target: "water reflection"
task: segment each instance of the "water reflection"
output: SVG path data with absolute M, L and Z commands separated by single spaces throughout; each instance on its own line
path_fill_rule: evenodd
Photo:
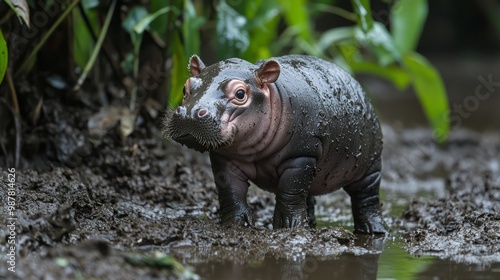
M 277 258 L 270 254 L 266 254 L 262 260 L 253 262 L 242 259 L 224 260 L 203 259 L 193 254 L 193 250 L 188 250 L 183 253 L 183 249 L 178 248 L 171 252 L 184 263 L 194 268 L 195 272 L 204 279 L 270 279 L 274 280 L 283 279 L 436 279 L 500 279 L 500 261 L 488 266 L 458 263 L 438 259 L 429 256 L 421 257 L 415 257 L 408 254 L 402 247 L 402 241 L 393 238 L 389 239 L 378 237 L 359 236 L 355 243 L 355 249 L 350 253 L 346 253 L 339 256 L 320 257 L 310 256 L 292 259 Z
M 242 260 L 207 261 L 199 260 L 195 263 L 190 263 L 194 268 L 196 273 L 204 279 L 313 279 L 377 279 L 379 257 L 383 250 L 385 241 L 385 237 L 375 237 L 359 236 L 354 245 L 356 246 L 353 252 L 340 255 L 323 257 L 309 256 L 292 259 L 276 258 L 270 254 L 266 254 L 263 260 L 257 262 L 249 263 Z M 175 255 L 182 254 L 177 248 Z

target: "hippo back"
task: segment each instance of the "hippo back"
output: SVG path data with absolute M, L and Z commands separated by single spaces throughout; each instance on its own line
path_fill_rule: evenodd
M 294 148 L 290 153 L 289 157 L 309 156 L 314 155 L 321 169 L 317 169 L 317 174 L 310 190 L 312 195 L 327 193 L 344 186 L 361 178 L 375 161 L 380 159 L 382 147 L 382 136 L 379 122 L 369 100 L 358 82 L 349 74 L 338 66 L 325 60 L 303 55 L 291 55 L 273 58 L 281 64 L 281 73 L 275 84 L 285 103 L 289 106 L 294 125 L 291 143 Z

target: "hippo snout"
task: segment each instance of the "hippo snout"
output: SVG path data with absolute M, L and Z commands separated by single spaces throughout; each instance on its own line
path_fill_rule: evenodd
M 223 145 L 227 145 L 232 139 L 224 138 L 221 134 L 221 124 L 219 119 L 215 117 L 211 111 L 203 107 L 195 107 L 190 110 L 188 107 L 181 105 L 176 108 L 166 120 L 166 127 L 165 132 L 166 136 L 183 145 L 201 152 L 213 150 Z
M 174 117 L 187 118 L 200 119 L 206 119 L 211 118 L 211 114 L 210 111 L 204 108 L 197 108 L 191 111 L 194 112 L 189 116 L 187 108 L 184 106 L 178 106 L 174 113 Z

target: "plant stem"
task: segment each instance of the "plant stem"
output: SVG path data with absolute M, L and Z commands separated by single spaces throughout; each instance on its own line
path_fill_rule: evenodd
M 12 77 L 10 70 L 7 70 L 6 77 L 9 88 L 11 92 L 12 104 L 13 109 L 12 110 L 16 132 L 15 145 L 14 165 L 16 169 L 19 165 L 20 156 L 21 152 L 21 139 L 22 135 L 21 130 L 21 125 L 20 110 L 17 95 Z
M 17 70 L 14 75 L 14 77 L 16 77 L 21 73 L 25 71 L 29 64 L 32 59 L 33 59 L 50 36 L 60 24 L 64 18 L 66 18 L 68 15 L 72 10 L 80 1 L 81 0 L 74 0 L 68 7 L 64 12 L 56 21 L 51 27 L 48 31 L 43 37 L 42 39 L 35 47 L 28 57 L 24 60 L 22 64 Z
M 113 0 L 106 16 L 106 19 L 102 29 L 95 47 L 91 56 L 85 67 L 85 68 L 77 82 L 77 83 L 74 88 L 74 90 L 79 90 L 85 79 L 95 63 L 98 54 L 101 48 L 108 30 L 113 14 L 116 4 L 117 0 Z
M 355 22 L 356 20 L 356 16 L 355 14 L 344 9 L 338 7 L 325 4 L 318 3 L 312 7 L 318 11 L 320 11 L 330 13 L 340 16 L 348 20 Z

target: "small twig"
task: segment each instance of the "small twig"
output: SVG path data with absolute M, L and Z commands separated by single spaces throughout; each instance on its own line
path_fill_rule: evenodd
M 18 114 L 20 113 L 19 105 L 17 97 L 17 93 L 15 89 L 13 81 L 12 76 L 9 69 L 7 69 L 6 76 L 6 77 L 11 94 L 12 102 L 12 107 L 14 108 L 14 112 Z
M 51 27 L 48 31 L 43 37 L 41 41 L 38 43 L 30 54 L 23 62 L 19 68 L 17 70 L 14 75 L 14 77 L 16 77 L 21 73 L 25 71 L 28 66 L 30 62 L 37 54 L 41 48 L 56 29 L 60 24 L 80 1 L 81 0 L 74 0 L 68 7 L 64 12 L 56 21 Z
M 133 72 L 134 82 L 133 86 L 131 90 L 131 97 L 129 107 L 130 111 L 134 111 L 136 99 L 137 91 L 137 84 L 139 69 L 139 51 L 138 51 L 136 46 L 134 46 L 134 59 Z
M 5 15 L 1 17 L 3 18 L 0 19 L 0 25 L 3 25 L 10 17 L 13 13 L 13 11 L 9 9 Z
M 95 63 L 98 54 L 104 41 L 104 39 L 107 33 L 113 14 L 116 4 L 117 0 L 113 0 L 107 14 L 105 22 L 102 29 L 95 47 L 91 56 L 85 68 L 77 82 L 77 83 L 74 87 L 74 91 L 79 90 L 85 79 Z
M 6 75 L 8 85 L 11 92 L 12 104 L 11 110 L 13 114 L 14 118 L 14 122 L 16 131 L 15 142 L 15 153 L 14 158 L 15 162 L 14 165 L 16 169 L 19 165 L 21 150 L 21 127 L 20 112 L 19 105 L 16 92 L 13 81 L 12 76 L 8 68 Z

